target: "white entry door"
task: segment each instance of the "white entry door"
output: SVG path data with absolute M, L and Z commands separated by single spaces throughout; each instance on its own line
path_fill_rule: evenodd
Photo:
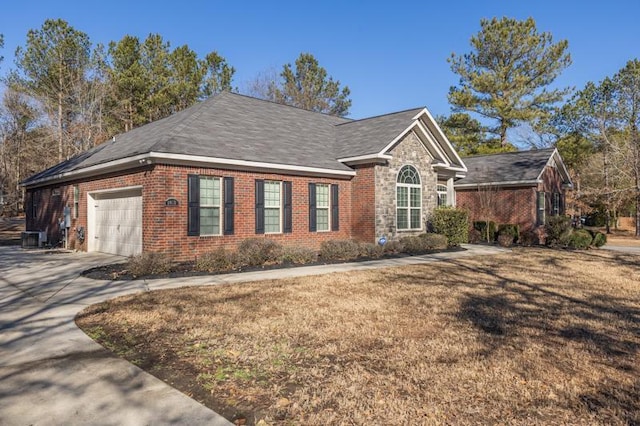
M 130 189 L 123 191 L 93 194 L 94 206 L 94 229 L 93 236 L 94 240 L 93 247 L 95 251 L 126 256 L 136 255 L 142 253 L 142 198 L 141 189 Z

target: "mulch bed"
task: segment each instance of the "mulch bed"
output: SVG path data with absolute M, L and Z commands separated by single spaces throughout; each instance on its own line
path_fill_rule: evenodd
M 399 258 L 416 256 L 446 252 L 451 252 L 466 251 L 461 247 L 454 247 L 442 250 L 434 250 L 416 254 L 387 254 L 379 258 L 362 257 L 351 260 L 319 260 L 315 262 L 302 264 L 297 264 L 289 262 L 278 264 L 266 265 L 255 267 L 250 267 L 246 266 L 231 271 L 214 273 L 199 271 L 195 269 L 195 262 L 191 261 L 185 262 L 178 262 L 173 265 L 168 273 L 160 274 L 147 275 L 143 277 L 137 277 L 131 274 L 127 268 L 127 263 L 117 263 L 99 266 L 83 271 L 82 275 L 87 278 L 99 280 L 132 280 L 141 278 L 148 279 L 179 278 L 212 275 L 219 275 L 232 273 L 247 272 L 309 266 L 335 264 Z

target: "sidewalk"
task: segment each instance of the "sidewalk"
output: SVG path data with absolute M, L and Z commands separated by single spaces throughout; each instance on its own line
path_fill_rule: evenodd
M 479 246 L 465 246 L 466 251 L 364 262 L 314 266 L 231 274 L 174 279 L 123 281 L 96 281 L 79 276 L 81 271 L 100 264 L 112 263 L 123 259 L 97 253 L 67 253 L 48 255 L 24 251 L 14 247 L 0 247 L 0 417 L 2 425 L 150 425 L 179 424 L 192 425 L 226 425 L 231 424 L 214 412 L 133 365 L 115 356 L 96 343 L 75 326 L 74 316 L 86 306 L 122 295 L 151 290 L 200 285 L 212 285 L 390 267 L 427 263 L 446 259 L 497 254 L 506 250 L 497 247 Z

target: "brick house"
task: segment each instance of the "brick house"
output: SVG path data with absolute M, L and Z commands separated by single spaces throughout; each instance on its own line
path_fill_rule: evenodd
M 26 179 L 26 230 L 43 232 L 50 244 L 60 240 L 62 227 L 69 227 L 68 247 L 80 250 L 105 252 L 128 255 L 144 252 L 164 252 L 179 260 L 191 259 L 218 246 L 234 247 L 245 238 L 268 237 L 286 245 L 297 245 L 316 248 L 325 240 L 351 238 L 375 243 L 382 235 L 389 239 L 424 232 L 428 214 L 437 204 L 455 204 L 454 180 L 465 175 L 466 167 L 427 110 L 420 108 L 359 120 L 335 117 L 226 92 L 166 118 L 116 136 L 112 140 Z
M 456 181 L 455 188 L 458 207 L 469 209 L 471 221 L 476 221 L 489 219 L 499 224 L 518 224 L 522 230 L 530 230 L 544 225 L 548 216 L 565 214 L 565 192 L 572 187 L 572 183 L 568 172 L 557 149 L 545 149 L 465 157 L 464 162 L 468 169 L 466 177 Z

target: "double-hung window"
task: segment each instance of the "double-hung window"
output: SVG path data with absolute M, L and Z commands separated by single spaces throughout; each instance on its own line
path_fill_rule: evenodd
M 446 184 L 438 183 L 436 188 L 437 192 L 437 206 L 439 207 L 446 206 L 448 205 L 447 200 L 447 192 L 448 194 L 447 186 Z
M 74 185 L 76 186 L 73 186 L 73 218 L 76 219 L 79 217 L 79 200 L 80 194 L 78 185 Z
M 206 177 L 202 176 L 200 179 L 200 235 L 221 235 L 221 179 L 216 177 Z
M 553 215 L 556 216 L 560 215 L 560 193 L 554 192 L 553 195 L 553 207 L 552 205 L 553 211 Z
M 545 200 L 546 202 L 545 192 L 539 191 L 537 194 L 536 203 L 537 213 L 536 218 L 538 226 L 544 225 L 546 221 L 545 212 Z
M 256 234 L 274 233 L 292 233 L 292 182 L 288 181 L 275 181 L 259 179 L 255 181 L 255 230 Z
M 316 231 L 329 231 L 330 227 L 330 216 L 329 211 L 330 206 L 329 197 L 330 186 L 327 184 L 316 184 Z
M 281 233 L 282 192 L 281 187 L 281 182 L 277 181 L 264 181 L 264 229 L 265 233 Z
M 234 235 L 234 177 L 226 177 L 222 178 L 212 176 L 188 175 L 188 198 L 187 235 L 193 236 Z
M 418 230 L 422 228 L 422 223 L 421 219 L 422 207 L 421 181 L 417 170 L 411 166 L 407 165 L 402 168 L 398 174 L 396 188 L 396 222 L 398 230 Z
M 335 184 L 313 183 L 309 183 L 309 232 L 339 231 L 339 185 Z

